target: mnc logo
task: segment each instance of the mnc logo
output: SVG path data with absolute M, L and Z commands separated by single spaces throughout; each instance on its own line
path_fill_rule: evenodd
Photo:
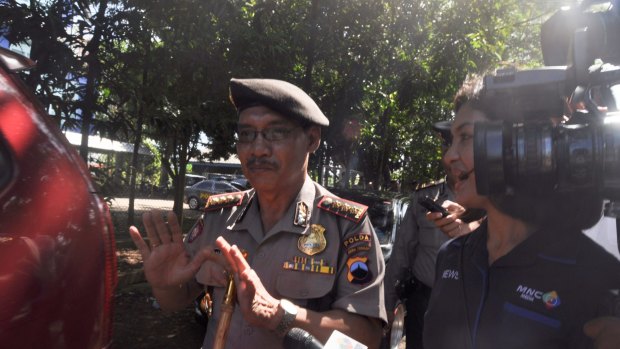
M 551 291 L 546 293 L 523 285 L 519 285 L 516 290 L 519 294 L 522 299 L 532 302 L 536 300 L 541 300 L 545 305 L 549 309 L 557 307 L 561 304 L 560 297 L 556 291 Z
M 517 291 L 522 299 L 532 302 L 537 299 L 541 299 L 543 294 L 543 292 L 526 286 L 520 285 L 517 287 Z

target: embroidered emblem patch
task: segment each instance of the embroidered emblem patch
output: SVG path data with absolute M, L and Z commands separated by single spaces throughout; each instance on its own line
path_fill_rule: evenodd
M 189 234 L 187 239 L 188 243 L 192 243 L 196 238 L 202 234 L 204 226 L 204 220 L 202 215 L 194 225 Z
M 302 252 L 306 254 L 311 256 L 319 253 L 326 249 L 327 241 L 324 235 L 325 229 L 322 225 L 316 224 L 312 224 L 310 228 L 310 233 L 306 235 L 301 236 L 298 241 L 298 249 Z
M 352 257 L 347 260 L 347 265 L 349 269 L 347 277 L 348 281 L 355 284 L 364 284 L 369 282 L 372 277 L 371 272 L 368 267 L 367 262 L 368 258 L 364 257 Z
M 349 256 L 356 253 L 361 252 L 365 252 L 370 250 L 372 246 L 372 238 L 370 234 L 366 233 L 360 233 L 347 237 L 343 242 L 343 246 L 347 252 Z

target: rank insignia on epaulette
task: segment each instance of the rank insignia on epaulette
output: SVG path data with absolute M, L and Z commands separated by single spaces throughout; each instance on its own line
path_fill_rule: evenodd
M 316 224 L 312 224 L 310 229 L 310 233 L 306 235 L 302 235 L 298 240 L 298 249 L 302 252 L 306 254 L 311 256 L 319 253 L 326 249 L 327 241 L 324 235 L 325 229 L 322 225 Z
M 292 261 L 285 261 L 283 264 L 283 269 L 288 270 L 326 274 L 334 274 L 334 267 L 327 264 L 324 259 L 319 259 L 304 257 L 294 257 Z
M 204 220 L 202 215 L 197 222 L 194 225 L 187 238 L 188 243 L 192 243 L 196 238 L 202 234 L 204 226 Z
M 351 201 L 346 200 L 339 198 L 334 197 L 324 196 L 320 201 L 317 206 L 319 208 L 343 217 L 357 223 L 361 221 L 368 208 L 367 206 Z
M 210 211 L 228 207 L 238 206 L 242 204 L 243 200 L 244 192 L 240 192 L 238 193 L 229 193 L 223 194 L 213 195 L 209 197 L 205 207 L 205 211 Z
M 306 227 L 308 223 L 309 217 L 309 209 L 307 205 L 302 201 L 297 202 L 296 210 L 293 224 L 297 226 L 304 227 Z
M 349 269 L 347 276 L 348 281 L 355 284 L 364 284 L 370 281 L 372 277 L 372 274 L 368 267 L 367 260 L 369 259 L 365 257 L 352 257 L 347 260 L 347 265 Z

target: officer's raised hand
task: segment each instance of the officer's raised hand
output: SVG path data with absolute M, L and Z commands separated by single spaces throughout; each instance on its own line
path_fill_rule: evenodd
M 192 279 L 200 267 L 202 263 L 211 254 L 208 250 L 196 255 L 192 260 L 187 253 L 183 243 L 181 229 L 173 212 L 167 212 L 167 222 L 164 221 L 162 212 L 156 209 L 143 214 L 142 219 L 150 242 L 150 246 L 145 242 L 138 229 L 134 226 L 129 228 L 130 235 L 140 252 L 143 260 L 146 279 L 154 289 L 166 289 L 179 288 L 185 283 Z

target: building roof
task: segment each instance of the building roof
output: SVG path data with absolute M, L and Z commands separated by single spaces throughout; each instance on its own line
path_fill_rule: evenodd
M 90 135 L 88 141 L 88 148 L 94 152 L 105 153 L 133 153 L 133 144 L 126 142 L 115 141 L 110 139 L 94 135 Z M 76 132 L 67 131 L 64 132 L 66 137 L 71 144 L 79 147 L 81 144 L 81 134 Z M 141 145 L 138 152 L 141 155 L 155 156 L 147 147 Z

